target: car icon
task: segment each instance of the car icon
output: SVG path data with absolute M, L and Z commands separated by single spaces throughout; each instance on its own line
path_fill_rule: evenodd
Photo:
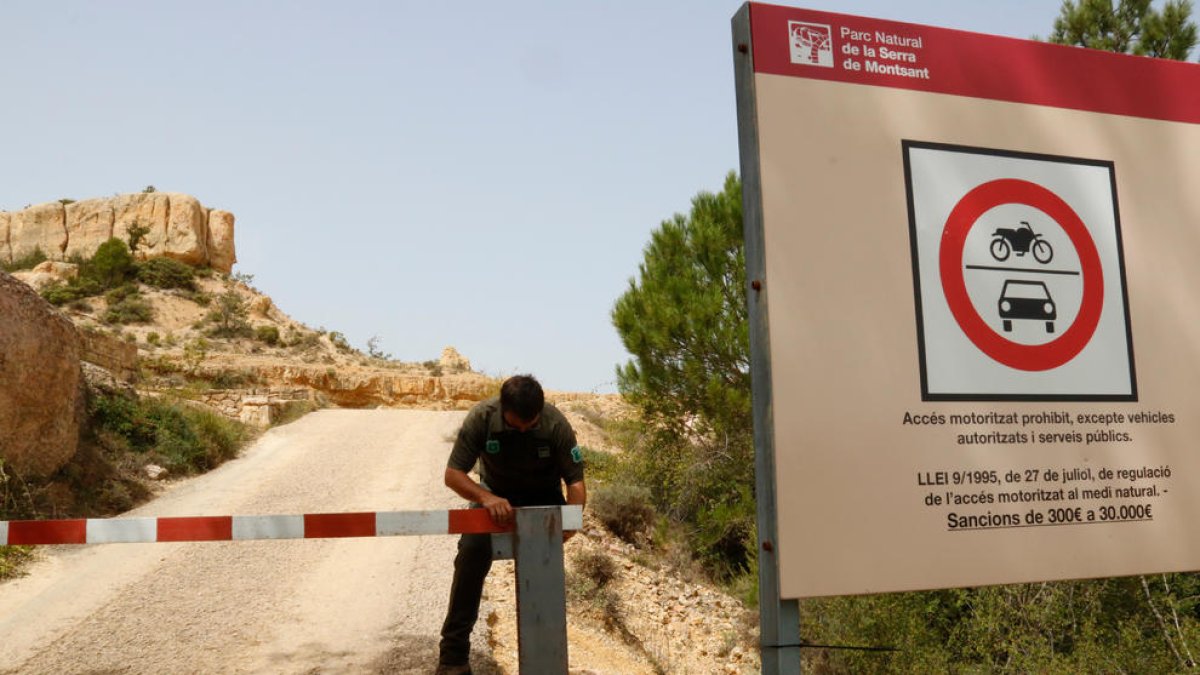
M 1040 281 L 1006 280 L 998 302 L 1004 332 L 1012 332 L 1012 319 L 1045 321 L 1046 333 L 1053 333 L 1056 317 L 1056 306 L 1045 284 Z

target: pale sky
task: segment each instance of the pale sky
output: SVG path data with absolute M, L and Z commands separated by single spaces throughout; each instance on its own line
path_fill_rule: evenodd
M 739 166 L 729 20 L 741 4 L 733 1 L 606 2 L 513 2 L 81 1 L 5 0 L 0 6 L 0 211 L 63 198 L 81 199 L 142 190 L 146 186 L 195 195 L 204 205 L 236 214 L 237 271 L 255 275 L 254 283 L 292 317 L 311 326 L 341 331 L 358 348 L 377 335 L 382 349 L 407 362 L 434 359 L 450 344 L 492 376 L 532 371 L 549 389 L 615 391 L 614 367 L 628 358 L 610 321 L 611 307 L 636 272 L 652 228 L 677 212 L 686 212 L 696 191 L 720 189 L 725 174 Z M 808 8 L 1018 37 L 1048 34 L 1061 3 L 1057 0 L 831 0 Z

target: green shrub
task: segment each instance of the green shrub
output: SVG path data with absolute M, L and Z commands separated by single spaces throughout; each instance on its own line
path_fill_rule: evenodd
M 123 449 L 152 456 L 173 472 L 183 474 L 211 469 L 234 456 L 247 438 L 246 427 L 211 412 L 164 399 L 137 399 L 118 395 L 93 397 L 89 405 L 92 427 L 111 449 Z
M 308 333 L 292 332 L 287 345 L 297 351 L 303 352 L 317 349 L 320 345 L 320 335 L 317 333 Z
M 644 541 L 648 529 L 655 522 L 656 514 L 652 505 L 650 491 L 644 487 L 625 484 L 601 485 L 589 501 L 590 510 L 613 534 L 630 543 L 638 544 Z
M 139 289 L 135 284 L 127 283 L 107 291 L 104 295 L 105 300 L 110 304 L 116 304 L 139 294 Z
M 127 227 L 127 240 L 129 251 L 135 254 L 139 247 L 141 242 L 144 238 L 151 230 L 151 228 L 140 223 L 135 223 Z
M 596 588 L 602 588 L 617 576 L 617 565 L 608 554 L 600 550 L 593 550 L 582 551 L 576 556 L 573 565 L 575 571 L 592 582 Z
M 52 305 L 59 306 L 81 300 L 85 296 L 81 295 L 79 289 L 75 286 L 68 284 L 57 283 L 46 287 L 40 291 L 40 295 Z
M 211 376 L 209 379 L 213 388 L 220 389 L 230 389 L 241 388 L 254 383 L 258 381 L 257 377 L 249 373 L 242 371 L 227 369 L 221 369 Z
M 581 449 L 589 480 L 596 479 L 603 481 L 610 481 L 616 476 L 619 466 L 618 457 L 609 452 L 593 450 L 583 445 Z
M 823 672 L 1078 673 L 1165 673 L 1191 670 L 1187 647 L 1200 636 L 1200 622 L 1196 614 L 1196 593 L 1200 588 L 1200 575 L 1190 573 L 902 593 L 827 598 L 801 601 L 801 635 L 814 644 L 900 647 L 897 651 L 883 654 L 850 650 L 810 651 L 805 656 L 823 661 Z
M 202 307 L 207 307 L 211 305 L 214 297 L 209 293 L 197 290 L 198 291 L 184 291 L 181 293 L 182 297 L 189 300 Z
M 32 252 L 10 263 L 1 265 L 5 271 L 10 272 L 28 270 L 35 267 L 48 259 L 44 252 L 39 248 L 35 248 Z
M 146 336 L 145 341 L 149 344 L 156 346 L 160 344 L 160 336 L 157 332 L 151 331 Z
M 247 319 L 248 311 L 245 300 L 234 288 L 230 287 L 216 299 L 216 304 L 204 318 L 204 322 L 211 325 L 206 332 L 210 336 L 227 338 L 252 336 L 253 332 Z
M 119 287 L 112 292 L 122 291 L 119 295 L 120 299 L 114 302 L 110 299 L 110 304 L 100 320 L 108 324 L 125 324 L 148 323 L 153 319 L 153 310 L 148 301 L 135 291 L 131 294 L 125 294 Z
M 133 258 L 126 243 L 114 237 L 109 239 L 99 246 L 95 254 L 81 271 L 82 275 L 94 280 L 104 289 L 114 288 L 133 278 L 136 272 Z
M 183 357 L 186 369 L 191 373 L 195 373 L 206 358 L 210 346 L 207 340 L 201 337 L 188 341 L 183 348 Z
M 344 352 L 348 352 L 352 349 L 345 336 L 341 333 L 337 331 L 331 331 L 329 334 L 329 338 L 334 347 L 338 350 Z
M 95 396 L 89 402 L 89 409 L 92 425 L 95 429 L 111 432 L 125 441 L 130 449 L 139 452 L 145 452 L 153 446 L 155 435 L 154 426 L 146 416 L 138 400 L 127 396 L 113 395 L 115 396 Z
M 275 346 L 279 344 L 280 340 L 280 334 L 278 328 L 272 325 L 263 325 L 255 329 L 255 339 L 268 345 Z
M 164 289 L 182 289 L 192 291 L 196 290 L 195 281 L 195 273 L 192 267 L 175 259 L 164 257 L 156 257 L 137 264 L 136 270 L 138 280 L 148 285 Z
M 10 579 L 21 575 L 23 566 L 33 559 L 33 547 L 27 546 L 0 546 L 0 581 Z

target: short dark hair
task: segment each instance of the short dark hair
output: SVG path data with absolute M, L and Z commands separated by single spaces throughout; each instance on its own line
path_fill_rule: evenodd
M 531 421 L 540 414 L 544 406 L 544 395 L 542 387 L 532 375 L 517 375 L 509 378 L 503 382 L 500 392 L 500 403 L 502 411 L 510 411 L 523 421 Z

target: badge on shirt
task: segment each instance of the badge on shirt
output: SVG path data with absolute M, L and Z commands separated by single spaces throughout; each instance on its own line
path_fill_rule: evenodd
M 490 454 L 496 454 L 500 452 L 500 443 L 498 440 L 490 439 L 486 441 L 485 450 Z
M 574 462 L 578 464 L 583 462 L 583 457 L 581 448 L 577 445 L 571 449 L 571 456 Z
M 547 446 L 539 446 L 537 449 L 537 453 L 539 458 L 550 458 L 550 448 Z

